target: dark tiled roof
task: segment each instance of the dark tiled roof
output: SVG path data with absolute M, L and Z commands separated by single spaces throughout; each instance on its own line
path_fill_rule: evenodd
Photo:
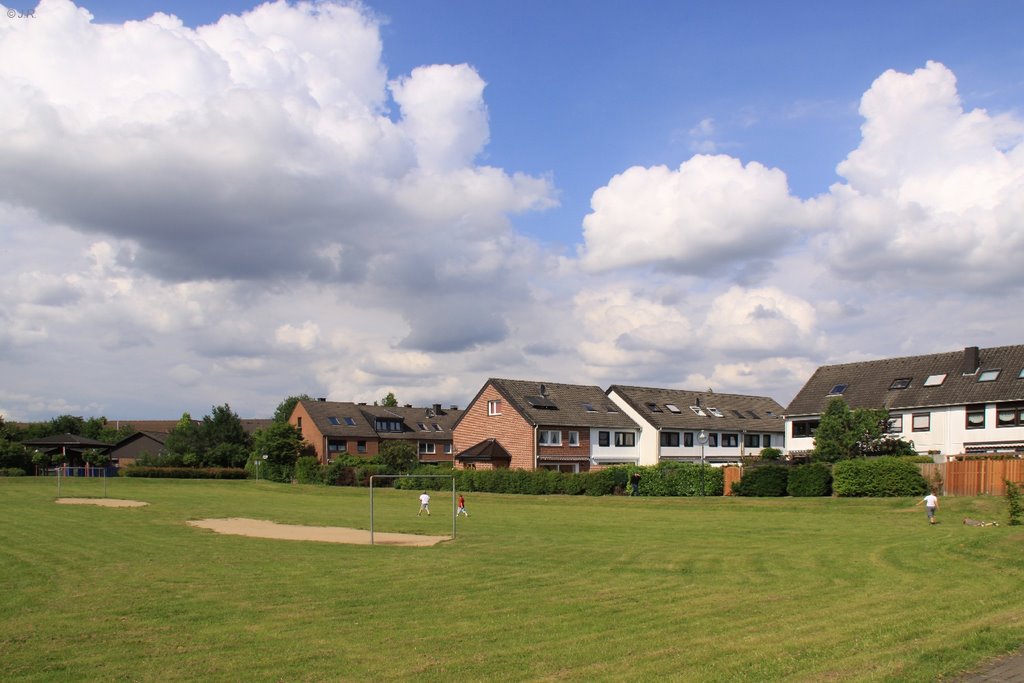
M 599 427 L 635 429 L 638 425 L 606 396 L 600 387 L 594 386 L 493 378 L 488 380 L 510 404 L 534 426 Z M 541 407 L 547 404 L 554 407 Z M 588 411 L 587 405 L 594 409 Z
M 464 411 L 455 409 L 442 409 L 404 406 L 400 407 L 373 406 L 344 402 L 302 400 L 301 402 L 321 433 L 327 436 L 365 438 L 400 439 L 415 439 L 423 441 L 452 441 L 452 426 Z M 375 425 L 377 418 L 402 421 L 402 432 L 376 431 Z M 355 424 L 349 426 L 344 418 L 350 418 Z M 429 430 L 423 430 L 418 426 L 422 422 Z M 338 424 L 333 424 L 330 418 L 337 418 Z M 435 429 L 435 424 L 442 429 Z
M 614 392 L 656 428 L 697 430 L 701 429 L 778 432 L 784 431 L 783 407 L 773 399 L 766 397 L 723 393 L 613 385 L 608 388 L 608 394 Z M 699 405 L 705 415 L 698 415 L 690 407 Z M 667 405 L 674 405 L 680 412 L 674 413 Z M 712 408 L 717 410 L 723 417 L 718 417 L 711 412 Z
M 26 446 L 67 446 L 79 448 L 85 447 L 108 448 L 114 445 L 107 443 L 76 435 L 68 434 L 61 434 L 21 442 Z
M 263 429 L 265 429 L 273 424 L 274 420 L 269 418 L 265 419 L 240 419 L 240 421 L 244 431 L 248 434 L 252 434 L 256 431 Z
M 787 416 L 814 415 L 822 413 L 833 396 L 828 393 L 838 385 L 847 385 L 841 396 L 851 409 L 864 408 L 904 409 L 1024 400 L 1024 379 L 1019 378 L 1024 365 L 1024 345 L 984 348 L 977 351 L 978 362 L 976 371 L 965 375 L 965 361 L 971 354 L 970 350 L 833 365 L 819 367 L 786 409 Z M 985 370 L 1001 370 L 996 381 L 979 382 L 978 378 Z M 943 382 L 935 386 L 923 386 L 929 376 L 946 374 Z M 907 388 L 897 389 L 891 388 L 896 379 L 910 379 Z
M 479 460 L 483 461 L 496 460 L 501 460 L 506 461 L 511 460 L 511 456 L 508 452 L 496 439 L 491 438 L 480 442 L 458 454 L 455 459 L 462 461 L 468 461 Z

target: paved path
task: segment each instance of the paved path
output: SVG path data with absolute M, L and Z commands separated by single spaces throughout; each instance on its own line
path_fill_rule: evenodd
M 985 682 L 994 683 L 1024 683 L 1024 648 L 1015 654 L 1007 656 L 991 662 L 986 666 L 960 678 L 955 679 L 955 683 L 981 683 Z

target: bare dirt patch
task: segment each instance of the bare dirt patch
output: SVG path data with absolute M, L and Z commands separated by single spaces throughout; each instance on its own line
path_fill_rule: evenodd
M 284 540 L 318 541 L 323 542 L 353 544 L 370 544 L 370 531 L 341 527 L 327 527 L 280 524 L 268 521 L 242 518 L 193 520 L 186 523 L 191 526 L 208 529 L 218 533 Z M 451 540 L 449 536 L 432 536 L 374 531 L 374 544 L 408 546 L 431 546 L 443 541 Z
M 59 504 L 78 505 L 95 505 L 107 507 L 139 507 L 148 505 L 148 503 L 140 501 L 119 499 L 95 498 L 58 498 L 55 502 Z

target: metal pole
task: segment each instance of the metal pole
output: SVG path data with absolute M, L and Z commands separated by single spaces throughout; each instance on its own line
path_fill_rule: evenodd
M 701 446 L 701 497 L 705 496 L 705 464 L 704 443 Z
M 373 521 L 374 517 L 373 512 L 373 481 L 375 475 L 371 475 L 369 480 L 370 484 L 370 512 L 371 516 L 370 525 L 370 544 L 373 545 L 374 543 L 374 534 Z

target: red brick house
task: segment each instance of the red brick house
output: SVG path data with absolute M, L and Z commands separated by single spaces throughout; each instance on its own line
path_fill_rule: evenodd
M 382 443 L 389 440 L 402 440 L 415 444 L 421 463 L 451 462 L 453 453 L 452 428 L 454 423 L 464 412 L 454 407 L 443 409 L 439 403 L 427 408 L 409 406 L 397 407 L 373 406 L 348 402 L 337 402 L 322 400 L 304 400 L 297 403 L 288 421 L 300 430 L 305 441 L 312 445 L 321 463 L 328 464 L 341 454 L 349 454 L 371 458 L 379 454 Z
M 591 386 L 490 378 L 455 423 L 453 436 L 456 468 L 475 468 L 553 469 L 565 472 L 583 472 L 602 465 L 639 462 L 639 425 L 621 410 L 600 387 Z

